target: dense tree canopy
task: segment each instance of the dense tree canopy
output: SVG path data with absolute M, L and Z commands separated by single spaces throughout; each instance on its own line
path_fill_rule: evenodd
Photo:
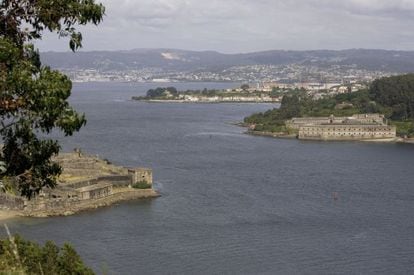
M 246 91 L 251 87 L 247 84 L 242 84 L 240 88 L 245 91 Z
M 371 86 L 369 92 L 370 97 L 380 104 L 387 107 L 391 108 L 391 118 L 398 120 L 414 119 L 414 74 L 409 74 L 405 75 L 401 75 L 384 78 L 374 81 Z
M 146 96 L 149 98 L 158 98 L 166 96 L 166 94 L 170 94 L 172 96 L 177 96 L 178 94 L 178 92 L 176 88 L 174 87 L 167 87 L 165 88 L 159 87 L 157 88 L 148 90 Z
M 55 163 L 51 161 L 51 157 L 58 153 L 60 147 L 57 141 L 44 138 L 53 128 L 58 128 L 66 135 L 71 135 L 82 127 L 86 122 L 84 115 L 80 115 L 68 104 L 67 100 L 71 92 L 72 84 L 68 77 L 59 72 L 41 64 L 38 51 L 34 47 L 31 41 L 41 38 L 44 30 L 55 32 L 61 37 L 69 36 L 69 47 L 74 51 L 82 46 L 82 35 L 76 31 L 75 26 L 90 23 L 97 24 L 101 21 L 104 14 L 104 7 L 93 0 L 2 0 L 0 4 L 0 116 L 1 120 L 0 133 L 3 145 L 0 158 L 6 165 L 6 172 L 1 176 L 3 183 L 13 184 L 20 193 L 30 198 L 44 187 L 55 187 L 56 179 L 62 169 Z

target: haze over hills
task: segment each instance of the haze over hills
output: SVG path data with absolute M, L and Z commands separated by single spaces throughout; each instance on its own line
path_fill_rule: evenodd
M 280 65 L 297 64 L 307 66 L 314 66 L 322 68 L 333 66 L 352 66 L 358 69 L 399 73 L 414 72 L 414 51 L 376 50 L 369 49 L 329 50 L 295 51 L 276 50 L 241 54 L 224 54 L 213 51 L 192 51 L 172 49 L 137 49 L 125 51 L 103 51 L 81 52 L 74 53 L 70 52 L 48 52 L 42 53 L 42 62 L 52 67 L 66 70 L 79 69 L 95 69 L 100 71 L 123 70 L 132 70 L 148 68 L 157 68 L 165 70 L 186 71 L 219 71 L 236 66 L 261 65 Z

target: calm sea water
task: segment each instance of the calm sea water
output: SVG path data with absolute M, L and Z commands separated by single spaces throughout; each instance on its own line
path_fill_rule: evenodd
M 272 139 L 245 135 L 243 129 L 229 124 L 251 113 L 268 109 L 273 105 L 243 104 L 155 104 L 130 101 L 131 96 L 145 93 L 146 89 L 158 86 L 151 84 L 134 84 L 93 83 L 75 85 L 71 101 L 78 110 L 87 113 L 88 124 L 81 132 L 70 138 L 62 140 L 65 150 L 81 147 L 86 151 L 107 158 L 120 165 L 152 167 L 154 171 L 155 186 L 163 196 L 155 200 L 130 202 L 73 216 L 42 219 L 19 219 L 8 222 L 12 231 L 41 242 L 50 239 L 60 243 L 67 241 L 73 244 L 87 263 L 99 273 L 106 271 L 110 274 L 414 274 L 414 146 L 393 144 L 301 142 L 297 140 Z M 230 87 L 234 84 L 174 84 L 179 88 Z M 332 199 L 334 191 L 339 195 L 337 200 Z

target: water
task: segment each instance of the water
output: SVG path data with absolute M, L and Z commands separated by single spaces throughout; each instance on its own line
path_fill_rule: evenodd
M 108 271 L 112 274 L 371 274 L 414 274 L 414 168 L 414 146 L 393 144 L 303 142 L 296 140 L 274 139 L 244 135 L 244 129 L 229 124 L 253 112 L 269 109 L 273 105 L 243 104 L 153 104 L 128 100 L 132 95 L 143 94 L 147 89 L 157 85 L 131 84 L 76 84 L 71 102 L 79 110 L 87 113 L 88 125 L 72 138 L 63 140 L 65 150 L 81 147 L 86 151 L 107 158 L 120 165 L 153 167 L 155 186 L 163 196 L 154 200 L 130 202 L 73 216 L 42 219 L 19 219 L 9 222 L 12 231 L 41 242 L 51 239 L 60 243 L 67 241 L 73 244 L 86 262 L 98 272 Z M 206 84 L 175 84 L 181 88 L 203 88 Z M 213 87 L 230 87 L 234 84 L 209 84 Z M 339 199 L 332 199 L 335 191 Z

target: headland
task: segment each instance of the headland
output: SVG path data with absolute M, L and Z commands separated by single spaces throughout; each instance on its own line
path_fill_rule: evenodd
M 374 81 L 366 88 L 355 91 L 351 89 L 334 95 L 328 93 L 321 97 L 317 97 L 307 92 L 289 92 L 283 96 L 280 107 L 260 113 L 253 114 L 244 119 L 244 123 L 250 127 L 250 131 L 280 133 L 297 134 L 298 139 L 319 140 L 333 140 L 337 141 L 344 140 L 385 141 L 411 143 L 414 136 L 414 113 L 413 105 L 414 93 L 412 88 L 414 83 L 414 74 L 407 74 L 378 79 Z
M 83 211 L 110 205 L 118 202 L 130 200 L 152 198 L 160 196 L 153 188 L 152 170 L 147 168 L 130 168 L 112 165 L 109 161 L 101 159 L 96 156 L 86 155 L 77 150 L 76 152 L 60 154 L 53 160 L 61 165 L 63 171 L 59 178 L 57 187 L 52 189 L 48 188 L 44 189 L 35 198 L 27 199 L 11 192 L 4 193 L 0 193 L 0 220 L 17 216 L 41 217 L 56 216 L 65 216 L 74 214 Z
M 280 103 L 281 97 L 277 94 L 273 94 L 268 91 L 253 89 L 249 88 L 248 85 L 242 85 L 242 88 L 229 89 L 223 90 L 195 90 L 179 91 L 174 87 L 160 87 L 148 90 L 146 96 L 135 96 L 131 98 L 135 100 L 156 103 Z
M 255 135 L 282 138 L 297 138 L 303 140 L 339 141 L 360 141 L 393 142 L 406 142 L 406 139 L 398 138 L 396 134 L 396 127 L 392 125 L 388 125 L 388 122 L 382 114 L 356 114 L 348 117 L 336 117 L 332 115 L 328 117 L 295 117 L 284 122 L 284 127 L 285 131 L 274 132 L 268 131 L 258 131 L 255 124 L 243 124 L 250 129 L 247 133 Z

